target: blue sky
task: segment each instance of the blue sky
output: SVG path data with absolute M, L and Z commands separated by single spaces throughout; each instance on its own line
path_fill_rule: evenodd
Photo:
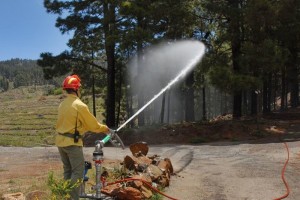
M 41 52 L 50 52 L 56 55 L 67 49 L 67 43 L 70 36 L 69 34 L 62 35 L 58 28 L 55 27 L 57 15 L 49 14 L 46 11 L 43 5 L 43 0 L 0 0 L 0 61 L 9 60 L 13 58 L 28 59 L 38 59 Z

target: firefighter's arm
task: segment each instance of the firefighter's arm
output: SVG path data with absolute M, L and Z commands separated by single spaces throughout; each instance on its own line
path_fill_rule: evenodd
M 84 106 L 80 106 L 80 110 L 79 115 L 81 119 L 82 124 L 84 128 L 86 131 L 90 131 L 96 133 L 104 133 L 108 134 L 110 132 L 108 126 L 105 125 L 98 122 L 96 118 L 91 114 L 87 106 L 85 104 Z

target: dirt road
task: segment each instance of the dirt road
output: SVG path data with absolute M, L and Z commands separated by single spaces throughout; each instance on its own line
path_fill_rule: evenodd
M 271 200 L 286 194 L 286 189 L 281 177 L 281 172 L 288 155 L 284 143 L 278 143 L 251 144 L 247 143 L 222 143 L 214 143 L 194 146 L 190 145 L 173 145 L 151 146 L 148 155 L 158 154 L 171 159 L 176 173 L 172 178 L 170 187 L 165 190 L 165 193 L 177 199 L 186 200 L 231 200 L 235 199 L 242 200 Z M 8 188 L 13 177 L 23 177 L 34 176 L 38 177 L 50 170 L 57 169 L 61 167 L 56 147 L 20 148 L 0 147 L 0 163 L 1 189 Z M 287 142 L 290 153 L 290 157 L 288 165 L 286 169 L 285 176 L 291 191 L 287 199 L 292 200 L 300 199 L 300 141 Z M 104 147 L 104 156 L 108 159 L 118 159 L 122 160 L 124 156 L 130 154 L 129 149 L 123 150 L 111 147 Z M 94 148 L 86 148 L 84 149 L 87 160 L 91 159 Z
M 216 200 L 231 200 L 235 199 L 242 200 L 271 200 L 282 196 L 286 193 L 286 189 L 281 177 L 281 172 L 287 157 L 287 152 L 283 143 L 255 144 L 221 143 L 197 146 L 182 146 L 174 147 L 167 151 L 167 154 L 177 153 L 187 152 L 181 159 L 173 159 L 179 173 L 172 179 L 171 186 L 165 192 L 178 199 L 195 200 Z M 285 174 L 285 178 L 289 185 L 291 191 L 287 199 L 294 200 L 299 199 L 300 195 L 299 185 L 300 177 L 300 159 L 299 155 L 300 149 L 300 142 L 287 142 L 290 153 L 290 159 Z

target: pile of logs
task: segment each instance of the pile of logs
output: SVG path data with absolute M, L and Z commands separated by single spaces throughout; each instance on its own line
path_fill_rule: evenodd
M 127 177 L 123 180 L 118 181 L 114 184 L 108 185 L 103 188 L 101 192 L 109 196 L 117 197 L 117 199 L 128 200 L 133 200 L 150 199 L 155 192 L 159 192 L 159 189 L 169 186 L 170 182 L 170 178 L 173 173 L 173 167 L 171 162 L 169 158 L 163 158 L 157 155 L 147 156 L 149 148 L 146 142 L 140 142 L 133 144 L 129 147 L 133 155 L 126 155 L 122 164 L 125 168 L 131 172 L 129 177 Z

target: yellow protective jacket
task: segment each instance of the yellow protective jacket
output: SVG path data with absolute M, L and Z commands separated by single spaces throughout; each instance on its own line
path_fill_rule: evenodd
M 76 95 L 71 94 L 67 94 L 67 96 L 59 106 L 58 111 L 58 117 L 56 125 L 56 131 L 57 133 L 55 141 L 56 146 L 61 147 L 71 146 L 72 145 L 83 146 L 82 139 L 79 139 L 78 143 L 74 143 L 74 139 L 60 134 L 66 133 L 70 133 L 74 134 L 75 130 L 76 120 L 77 117 L 77 129 L 82 137 L 84 133 L 88 131 L 96 133 L 105 133 L 109 132 L 108 126 L 100 124 L 97 120 L 90 112 L 87 105 L 80 100 Z

